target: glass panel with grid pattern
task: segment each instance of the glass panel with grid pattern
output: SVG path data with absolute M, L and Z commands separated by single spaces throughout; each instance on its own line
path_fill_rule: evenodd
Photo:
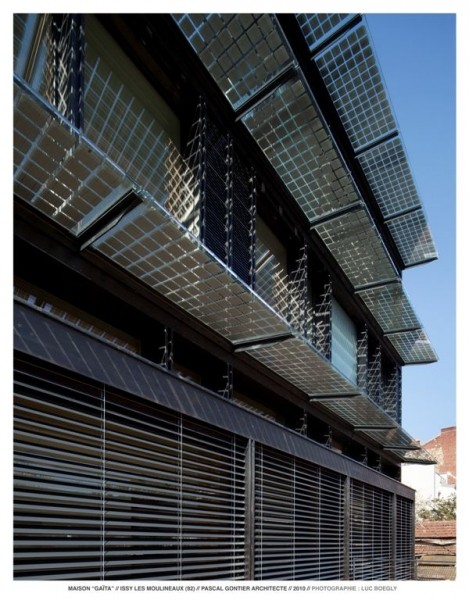
M 349 423 L 356 427 L 373 424 L 375 426 L 393 426 L 394 424 L 388 415 L 368 398 L 361 395 L 357 395 L 352 397 L 338 398 L 330 398 L 322 400 L 314 400 Z M 372 436 L 372 431 L 367 434 Z
M 319 55 L 316 61 L 325 84 L 329 92 L 354 149 L 356 150 L 367 145 L 397 128 L 385 87 L 368 36 L 365 26 L 359 25 L 341 38 L 332 46 Z
M 401 284 L 397 282 L 375 288 L 357 292 L 373 315 L 378 322 L 384 332 L 389 332 L 395 330 L 419 327 L 420 324 L 410 304 Z
M 15 85 L 14 139 L 14 190 L 17 195 L 34 206 L 66 229 L 79 233 L 92 219 L 96 218 L 128 192 L 131 188 L 130 184 L 118 169 L 99 153 L 93 151 L 87 141 L 77 137 L 52 116 L 30 96 Z
M 344 377 L 327 361 L 302 339 L 294 338 L 261 348 L 251 349 L 248 353 L 282 377 L 308 394 L 327 394 L 340 393 L 352 394 L 356 392 L 355 386 Z
M 421 330 L 390 334 L 386 336 L 400 355 L 406 364 L 414 364 L 434 362 L 438 360 L 436 355 L 424 331 Z
M 433 260 L 439 257 L 434 244 L 430 229 L 422 209 L 390 220 L 386 223 L 395 241 L 406 267 L 416 264 Z
M 310 51 L 313 51 L 319 44 L 325 40 L 339 28 L 353 18 L 354 14 L 345 14 L 333 13 L 331 14 L 298 14 L 296 17 L 306 41 L 308 44 Z
M 385 218 L 391 217 L 392 215 L 421 205 L 404 148 L 399 138 L 394 138 L 361 154 L 358 158 L 376 199 Z
M 244 285 L 207 251 L 202 250 L 198 241 L 190 236 L 155 205 L 138 208 L 121 220 L 118 226 L 102 236 L 93 244 L 95 248 L 148 285 L 225 337 L 234 342 L 257 337 L 266 337 L 288 331 L 288 325 L 281 319 Z
M 245 14 L 183 14 L 174 17 L 181 30 L 198 54 L 203 63 L 231 104 L 236 108 L 274 77 L 292 60 L 288 50 L 277 30 L 273 16 L 268 14 L 255 15 Z
M 356 190 L 340 157 L 334 146 L 302 81 L 295 77 L 243 117 L 243 121 L 248 129 L 284 182 L 296 201 L 310 220 L 356 201 L 358 197 Z
M 379 282 L 385 280 L 397 278 L 397 273 L 384 245 L 379 236 L 371 219 L 365 210 L 360 209 L 332 219 L 315 227 L 317 232 L 352 284 L 356 286 Z

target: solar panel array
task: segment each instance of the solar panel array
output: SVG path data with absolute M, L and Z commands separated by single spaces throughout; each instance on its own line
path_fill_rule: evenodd
M 122 107 L 133 138 L 141 144 L 131 150 L 132 161 L 121 168 L 128 156 L 125 130 L 105 127 L 109 116 L 98 107 L 91 114 L 91 140 L 73 131 L 55 111 L 46 109 L 32 93 L 18 88 L 15 92 L 15 193 L 77 236 L 132 189 L 143 202 L 93 243 L 95 249 L 233 343 L 269 339 L 292 331 L 285 318 L 252 290 L 197 239 L 198 230 L 187 230 L 176 218 L 197 206 L 199 189 L 187 165 L 165 137 L 131 113 L 131 102 Z M 246 126 L 311 222 L 324 217 L 314 228 L 355 288 L 394 280 L 386 286 L 358 292 L 406 364 L 437 360 L 428 339 L 420 327 L 400 284 L 398 274 L 365 204 L 358 207 L 359 192 L 301 74 L 273 90 L 242 118 Z M 352 143 L 360 153 L 359 159 L 406 265 L 432 259 L 435 251 L 401 142 L 397 138 L 367 150 L 366 146 L 397 127 L 364 27 L 360 26 L 345 34 L 316 59 Z M 294 59 L 274 15 L 182 15 L 177 22 L 235 109 L 283 71 Z M 250 355 L 308 394 L 357 394 L 357 388 L 339 373 L 301 335 L 285 341 L 248 350 Z M 325 399 L 323 405 L 351 423 L 389 422 L 393 420 L 367 397 Z M 323 42 L 327 32 L 336 31 L 349 17 L 299 21 L 311 47 Z M 141 127 L 152 134 L 150 139 L 137 134 Z M 96 75 L 105 96 L 107 83 Z M 109 110 L 121 99 L 109 97 Z M 145 159 L 156 150 L 157 162 Z

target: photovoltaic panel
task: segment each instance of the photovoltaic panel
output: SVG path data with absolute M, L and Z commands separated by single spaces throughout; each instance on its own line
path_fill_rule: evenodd
M 375 197 L 385 218 L 409 209 L 420 206 L 420 201 L 402 142 L 399 138 L 393 138 L 359 155 L 358 160 L 366 176 Z
M 268 14 L 253 15 L 247 14 L 186 14 L 173 16 L 183 33 L 199 56 L 203 63 L 233 107 L 236 108 L 277 75 L 292 59 L 276 27 L 273 16 Z
M 396 429 L 382 430 L 374 430 L 364 431 L 365 434 L 384 447 L 401 447 L 403 448 L 408 447 L 409 449 L 418 445 L 406 431 L 400 428 L 394 428 Z
M 14 192 L 24 200 L 34 206 L 57 223 L 76 234 L 80 232 L 133 188 L 123 174 L 101 155 L 96 152 L 91 152 L 89 144 L 65 127 L 33 99 L 15 85 L 14 120 Z
M 389 416 L 368 398 L 362 395 L 355 395 L 357 396 L 343 398 L 339 397 L 333 397 L 325 399 L 313 399 L 314 403 L 320 404 L 341 418 L 355 427 L 359 427 L 364 424 L 372 424 L 376 426 L 394 426 L 395 424 Z
M 404 291 L 401 283 L 397 282 L 357 292 L 377 321 L 382 329 L 384 333 L 402 329 L 408 329 L 420 327 L 420 323 L 416 316 Z
M 354 149 L 358 150 L 396 129 L 396 124 L 381 74 L 371 46 L 365 25 L 358 25 L 342 37 L 334 44 L 328 48 L 315 59 L 323 79 Z
M 99 238 L 93 246 L 112 260 L 202 322 L 234 343 L 255 337 L 265 337 L 288 332 L 289 328 L 285 321 L 256 296 L 208 252 L 203 250 L 197 240 L 190 236 L 154 204 L 135 209 L 130 213 L 114 228 Z
M 386 335 L 389 340 L 403 359 L 406 364 L 416 364 L 436 362 L 438 359 L 424 331 L 420 330 Z
M 310 220 L 358 200 L 357 192 L 340 156 L 327 132 L 309 95 L 303 82 L 299 77 L 295 77 L 277 90 L 243 117 L 244 123 L 301 208 Z
M 418 449 L 420 450 L 393 450 L 393 453 L 399 457 L 403 463 L 418 464 L 422 464 L 427 465 L 436 464 L 435 459 L 431 456 L 429 452 L 423 448 Z
M 316 226 L 315 229 L 349 280 L 355 287 L 391 279 L 397 279 L 398 275 L 382 241 L 370 217 L 365 209 L 360 209 L 338 216 Z
M 426 217 L 422 208 L 411 213 L 388 220 L 386 223 L 394 239 L 406 267 L 436 259 L 438 255 Z
M 299 338 L 294 338 L 284 341 L 250 350 L 246 352 L 252 356 L 292 384 L 308 394 L 356 393 L 356 387 L 344 377 L 327 361 L 305 341 Z
M 312 51 L 343 25 L 351 20 L 355 14 L 345 14 L 333 13 L 331 14 L 297 14 L 296 17 L 305 38 L 308 44 L 310 51 Z

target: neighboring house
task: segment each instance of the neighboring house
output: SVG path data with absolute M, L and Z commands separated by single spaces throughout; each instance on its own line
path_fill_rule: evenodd
M 415 541 L 415 550 L 417 566 L 416 573 L 418 579 L 435 580 L 454 580 L 456 576 L 456 521 L 432 521 L 424 520 L 416 524 Z
M 407 464 L 402 466 L 402 482 L 416 490 L 416 500 L 423 503 L 427 500 L 438 498 L 447 498 L 456 493 L 457 474 L 456 469 L 456 426 L 442 428 L 438 435 L 421 446 L 434 458 L 434 464 L 421 465 L 417 464 Z
M 414 578 L 414 491 L 400 482 L 401 463 L 428 462 L 428 456 L 402 427 L 402 367 L 436 361 L 435 353 L 402 286 L 402 270 L 435 259 L 437 255 L 363 16 L 343 14 L 183 15 L 151 14 L 101 15 L 17 14 L 14 19 L 14 146 L 15 268 L 14 339 L 15 425 L 14 574 L 16 579 L 235 579 L 402 580 Z

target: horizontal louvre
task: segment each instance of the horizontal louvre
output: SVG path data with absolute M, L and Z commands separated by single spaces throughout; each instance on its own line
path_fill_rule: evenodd
M 342 566 L 342 557 L 344 542 L 344 509 L 343 478 L 313 465 L 282 453 L 275 452 L 260 446 L 256 459 L 256 514 L 255 579 L 339 579 L 343 577 Z
M 246 439 L 143 400 L 125 397 L 100 386 L 18 360 L 15 376 L 15 496 L 14 501 L 15 579 L 160 579 L 165 580 L 244 579 L 252 566 L 254 579 L 289 580 L 339 580 L 345 578 L 367 580 L 411 579 L 413 575 L 413 501 L 366 483 L 340 474 L 308 460 L 256 443 L 255 465 L 246 470 Z M 252 512 L 247 485 L 255 494 Z M 254 518 L 252 529 L 245 517 L 251 513 Z M 248 543 L 252 543 L 253 557 L 250 563 Z
M 353 480 L 351 488 L 351 521 L 350 544 L 350 573 L 351 579 L 360 580 L 392 580 L 392 495 L 381 490 Z
M 404 498 L 398 496 L 396 499 L 396 568 L 395 580 L 409 580 L 413 579 L 414 573 L 414 506 L 412 502 Z
M 114 395 L 71 379 L 65 384 L 53 384 L 47 371 L 35 376 L 18 372 L 15 399 L 15 577 L 33 579 L 229 579 L 244 578 L 244 549 L 245 485 L 244 462 L 245 443 L 232 435 L 146 403 Z
M 50 384 L 43 378 L 48 376 L 42 372 L 39 377 L 23 376 L 15 388 L 14 427 L 14 541 L 15 545 L 14 566 L 16 578 L 43 579 L 95 579 L 100 577 L 103 545 L 101 521 L 102 517 L 102 403 L 100 389 L 91 387 L 78 391 L 72 380 L 64 384 Z

